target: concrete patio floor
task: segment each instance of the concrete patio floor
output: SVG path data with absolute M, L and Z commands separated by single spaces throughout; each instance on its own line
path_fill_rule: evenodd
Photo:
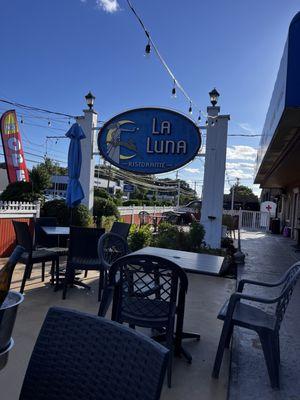
M 223 278 L 189 274 L 189 289 L 186 304 L 186 310 L 184 328 L 188 331 L 195 331 L 201 334 L 200 342 L 192 341 L 185 341 L 185 346 L 191 353 L 193 357 L 193 362 L 190 366 L 184 359 L 175 359 L 173 367 L 172 388 L 168 389 L 165 383 L 161 399 L 166 400 L 181 400 L 185 399 L 194 400 L 227 400 L 229 368 L 229 353 L 225 355 L 219 380 L 211 379 L 211 373 L 222 325 L 216 318 L 219 309 L 235 288 L 235 280 Z M 97 294 L 98 276 L 91 272 L 85 282 L 91 284 L 92 291 L 74 288 L 68 291 L 66 301 L 61 299 L 61 291 L 55 293 L 49 284 L 41 283 L 40 278 L 41 271 L 39 266 L 35 266 L 32 277 L 25 287 L 25 298 L 24 303 L 20 305 L 13 334 L 15 345 L 10 354 L 8 363 L 5 369 L 0 372 L 0 400 L 18 400 L 22 383 L 29 359 L 36 339 L 47 311 L 52 306 L 61 306 L 96 314 L 98 310 Z M 17 265 L 13 278 L 12 289 L 19 289 L 24 266 Z M 48 276 L 45 281 L 50 281 Z
M 229 400 L 250 400 L 254 399 L 273 400 L 300 400 L 300 394 L 300 282 L 298 282 L 286 312 L 280 331 L 281 357 L 281 366 L 280 370 L 281 380 L 281 387 L 280 391 L 271 388 L 261 347 L 258 337 L 254 332 L 239 328 L 235 328 L 232 350 L 232 363 L 229 396 Z M 238 268 L 238 278 L 245 278 L 268 282 L 276 281 L 291 265 L 300 260 L 300 252 L 295 252 L 293 240 L 280 236 L 258 232 L 242 232 L 242 251 L 246 254 L 245 265 Z M 271 289 L 248 286 L 247 292 L 264 297 L 272 297 L 276 293 Z

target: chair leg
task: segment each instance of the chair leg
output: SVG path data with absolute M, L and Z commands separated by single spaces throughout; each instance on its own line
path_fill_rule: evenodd
M 88 274 L 88 270 L 85 270 L 84 277 L 85 278 L 87 278 Z
M 55 275 L 55 280 L 54 285 L 55 283 L 54 291 L 57 291 L 59 287 L 59 258 L 58 258 L 54 261 Z M 53 273 L 53 280 L 54 278 L 54 271 Z
M 20 293 L 23 293 L 24 291 L 25 286 L 27 278 L 28 278 L 29 273 L 30 269 L 31 271 L 32 265 L 28 264 L 25 264 L 25 267 L 22 281 L 20 291 Z
M 263 332 L 259 334 L 261 343 L 268 372 L 271 385 L 272 388 L 279 388 L 279 368 L 277 350 L 277 337 L 273 334 L 266 334 Z
M 229 329 L 229 331 L 227 335 L 225 344 L 225 348 L 229 348 L 231 339 L 233 332 L 234 325 L 232 323 L 231 326 Z
M 167 347 L 170 351 L 169 356 L 167 371 L 167 379 L 168 387 L 171 388 L 172 373 L 173 357 L 174 351 L 174 347 L 173 342 L 174 342 L 173 338 L 174 324 L 173 322 L 172 327 L 167 328 L 166 337 L 166 343 Z
M 41 281 L 44 282 L 45 278 L 45 262 L 42 262 L 42 270 Z
M 105 271 L 103 270 L 100 271 L 99 280 L 98 297 L 98 302 L 100 302 L 101 301 L 102 293 L 104 286 L 104 279 Z
M 63 281 L 63 288 L 62 299 L 65 300 L 66 298 L 67 288 L 69 280 L 70 272 L 68 267 L 68 263 L 66 266 L 65 277 Z
M 226 321 L 225 320 L 221 334 L 217 351 L 213 368 L 212 377 L 214 378 L 218 378 L 221 365 L 225 348 L 228 340 L 228 336 L 230 333 L 231 326 L 232 322 L 230 320 L 230 323 Z

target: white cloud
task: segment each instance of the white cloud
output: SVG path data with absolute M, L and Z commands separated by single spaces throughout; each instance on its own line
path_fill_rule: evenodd
M 249 125 L 251 124 L 245 123 L 240 123 L 237 125 L 241 126 L 239 127 L 248 133 L 251 134 L 255 135 L 253 134 L 257 134 L 257 132 L 255 132 L 255 130 Z
M 253 174 L 248 172 L 246 172 L 242 169 L 227 169 L 227 175 L 229 178 L 234 180 L 236 178 L 243 179 L 247 179 L 252 180 L 253 178 Z
M 200 169 L 196 168 L 191 168 L 189 167 L 184 169 L 185 171 L 193 174 L 196 173 L 200 173 Z
M 109 13 L 113 13 L 119 10 L 119 4 L 117 0 L 96 0 L 97 9 L 98 8 L 102 9 L 105 11 Z
M 253 171 L 255 164 L 253 163 L 235 162 L 227 162 L 226 164 L 226 168 L 229 169 L 240 169 L 249 170 Z
M 227 159 L 230 160 L 240 160 L 253 161 L 256 159 L 257 151 L 256 149 L 250 146 L 240 145 L 236 145 L 227 148 Z

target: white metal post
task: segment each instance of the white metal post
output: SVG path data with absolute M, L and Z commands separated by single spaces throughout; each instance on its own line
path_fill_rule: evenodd
M 201 222 L 205 229 L 205 242 L 212 248 L 220 248 L 221 242 L 222 225 L 223 203 L 224 185 L 226 158 L 227 135 L 229 115 L 218 115 L 220 111 L 219 107 L 214 106 L 207 108 L 208 117 L 208 121 L 206 141 L 206 148 L 203 193 L 201 216 Z
M 93 209 L 94 193 L 94 178 L 95 168 L 93 155 L 94 151 L 94 141 L 95 129 L 94 129 L 97 125 L 97 120 L 98 114 L 93 110 L 84 110 L 84 116 L 80 116 L 76 119 L 82 128 L 86 136 L 86 139 L 81 140 L 82 154 L 82 163 L 80 177 L 80 182 L 82 186 L 85 197 L 81 203 L 85 204 L 88 208 L 91 213 Z

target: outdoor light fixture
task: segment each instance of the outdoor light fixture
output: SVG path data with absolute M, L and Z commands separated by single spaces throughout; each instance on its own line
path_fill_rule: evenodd
M 218 99 L 220 95 L 216 89 L 215 87 L 210 93 L 209 91 L 210 100 L 212 105 L 215 106 L 216 106 L 216 105 L 218 101 Z
M 87 105 L 91 111 L 93 108 L 95 97 L 91 92 L 90 90 L 89 92 L 85 97 Z

